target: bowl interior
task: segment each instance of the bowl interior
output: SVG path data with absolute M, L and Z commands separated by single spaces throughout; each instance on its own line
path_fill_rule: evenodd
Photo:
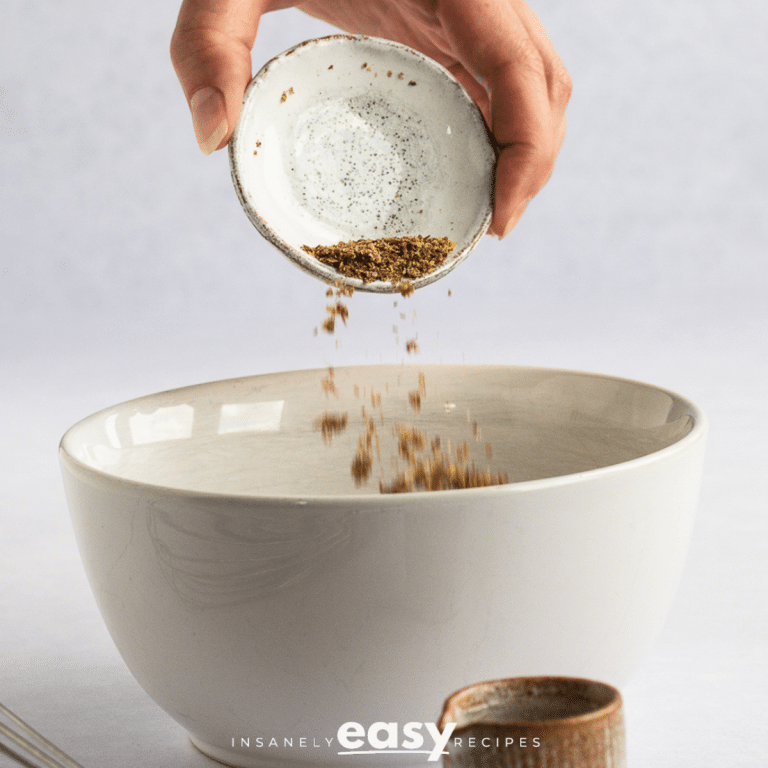
M 506 473 L 511 483 L 575 474 L 625 462 L 660 450 L 682 439 L 694 427 L 696 412 L 691 404 L 671 393 L 641 383 L 582 373 L 499 366 L 389 366 L 385 365 L 277 373 L 198 385 L 144 397 L 104 410 L 75 425 L 62 439 L 62 450 L 78 462 L 107 475 L 168 488 L 200 492 L 271 497 L 304 497 L 379 494 L 379 480 L 389 483 L 406 464 L 397 450 L 401 425 L 422 431 L 427 451 L 436 437 L 444 450 L 466 450 L 479 469 Z M 354 455 L 369 433 L 375 460 L 368 482 L 357 484 L 351 470 Z
M 306 270 L 332 283 L 340 275 L 302 250 L 302 246 L 327 246 L 352 240 L 418 235 L 450 238 L 457 245 L 445 264 L 432 274 L 413 282 L 416 288 L 446 273 L 467 255 L 487 229 L 491 218 L 494 154 L 481 113 L 461 85 L 441 65 L 405 46 L 376 38 L 341 35 L 307 41 L 270 61 L 255 77 L 245 93 L 241 115 L 230 145 L 230 162 L 234 184 L 245 211 L 261 234 Z M 396 290 L 392 283 L 346 280 L 357 288 L 383 292 Z

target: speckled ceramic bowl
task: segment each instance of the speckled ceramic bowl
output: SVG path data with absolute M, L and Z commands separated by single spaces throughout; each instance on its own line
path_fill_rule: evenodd
M 205 384 L 143 397 L 87 417 L 64 435 L 60 455 L 69 506 L 85 568 L 105 622 L 126 663 L 145 690 L 186 729 L 203 752 L 236 766 L 426 764 L 432 726 L 447 693 L 479 680 L 546 674 L 585 677 L 622 685 L 646 654 L 665 620 L 684 563 L 697 501 L 706 429 L 704 415 L 686 399 L 650 385 L 586 373 L 500 366 L 408 366 L 388 365 L 279 373 Z M 405 424 L 425 432 L 425 453 L 439 436 L 441 449 L 465 448 L 480 467 L 508 473 L 508 485 L 381 495 L 378 480 L 391 481 L 399 450 L 393 424 Z M 350 476 L 353 457 L 371 424 L 375 424 L 378 455 L 368 482 L 358 487 Z M 375 724 L 400 723 L 392 739 L 369 729 Z M 413 722 L 421 723 L 422 748 L 402 731 Z M 330 412 L 344 429 L 323 431 L 323 416 Z M 349 721 L 363 729 L 363 737 L 342 740 Z
M 261 234 L 303 269 L 330 284 L 343 276 L 302 250 L 302 246 L 332 245 L 352 240 L 419 235 L 450 238 L 457 246 L 438 269 L 412 282 L 416 289 L 448 273 L 471 251 L 488 228 L 492 212 L 492 191 L 495 155 L 480 109 L 457 80 L 435 61 L 403 45 L 378 38 L 340 35 L 306 41 L 268 62 L 254 78 L 245 93 L 241 116 L 228 148 L 234 185 L 245 212 Z M 357 289 L 380 292 L 396 291 L 392 282 L 371 282 L 342 278 Z

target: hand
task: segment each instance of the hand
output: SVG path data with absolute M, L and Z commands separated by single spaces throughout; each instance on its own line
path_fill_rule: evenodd
M 421 51 L 446 67 L 467 89 L 481 109 L 500 150 L 496 172 L 495 203 L 490 233 L 504 238 L 518 222 L 528 204 L 549 179 L 565 136 L 566 122 L 565 110 L 571 93 L 571 79 L 536 16 L 522 0 L 309 0 L 300 3 L 289 0 L 183 0 L 171 47 L 172 61 L 190 106 L 197 140 L 205 155 L 226 145 L 238 119 L 244 91 L 252 76 L 251 53 L 262 14 L 293 5 L 346 31 L 391 39 Z

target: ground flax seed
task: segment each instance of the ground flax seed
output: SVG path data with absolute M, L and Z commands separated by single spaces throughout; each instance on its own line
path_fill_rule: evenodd
M 439 437 L 431 439 L 429 453 L 426 449 L 427 441 L 427 433 L 412 426 L 400 425 L 393 425 L 393 431 L 398 437 L 398 448 L 400 455 L 406 459 L 408 466 L 396 476 L 395 480 L 388 484 L 380 480 L 380 493 L 397 493 L 421 490 L 430 491 L 483 487 L 508 483 L 508 477 L 505 472 L 491 473 L 490 467 L 482 470 L 471 461 L 469 445 L 465 441 L 452 453 L 450 443 L 444 452 Z
M 345 326 L 349 314 L 347 305 L 340 299 L 350 297 L 354 292 L 353 286 L 345 285 L 342 281 L 338 280 L 334 283 L 334 288 L 329 288 L 326 292 L 325 296 L 336 300 L 326 306 L 326 317 L 322 325 L 323 330 L 330 334 L 334 333 L 335 329 L 336 318 L 340 317 Z
M 447 490 L 490 486 L 508 483 L 506 472 L 491 473 L 490 468 L 481 469 L 471 460 L 469 443 L 465 441 L 452 449 L 450 440 L 444 444 L 438 435 L 429 439 L 427 432 L 412 425 L 394 423 L 391 430 L 398 454 L 390 459 L 395 479 L 385 481 L 381 455 L 381 443 L 376 421 L 363 404 L 361 413 L 363 427 L 350 467 L 351 474 L 357 486 L 369 482 L 377 461 L 382 470 L 379 486 L 380 493 Z M 347 277 L 359 279 L 365 283 L 377 281 L 392 282 L 404 298 L 413 293 L 413 280 L 430 273 L 442 264 L 456 246 L 447 238 L 415 236 L 352 241 L 331 246 L 302 246 L 303 250 Z M 349 310 L 343 300 L 355 290 L 339 279 L 325 294 L 331 301 L 326 306 L 326 317 L 322 327 L 325 332 L 334 334 L 337 318 L 346 325 Z M 313 423 L 327 444 L 348 427 L 348 413 L 325 412 Z M 418 388 L 407 392 L 409 407 L 418 414 L 427 395 L 425 376 L 419 372 Z M 327 397 L 338 397 L 333 368 L 329 368 L 320 385 Z M 379 413 L 380 423 L 384 424 L 382 393 L 371 390 L 370 403 Z M 482 435 L 477 421 L 472 421 L 468 411 L 467 424 L 475 442 L 480 442 Z M 418 344 L 414 338 L 406 341 L 407 354 L 418 353 Z M 492 458 L 491 444 L 485 444 L 485 453 L 488 460 Z M 355 398 L 361 397 L 359 385 L 353 385 Z
M 360 486 L 368 482 L 377 463 L 381 469 L 379 493 L 398 493 L 416 491 L 431 491 L 483 487 L 508 483 L 508 475 L 504 472 L 492 473 L 489 467 L 482 469 L 471 458 L 470 442 L 465 440 L 453 448 L 450 440 L 444 441 L 438 436 L 429 437 L 426 431 L 409 424 L 395 423 L 390 427 L 397 455 L 390 458 L 394 479 L 385 481 L 380 437 L 376 419 L 363 403 L 361 411 L 363 429 L 358 438 L 357 449 L 351 461 L 350 471 L 356 485 Z M 312 425 L 322 433 L 324 442 L 330 445 L 332 438 L 347 429 L 349 421 L 348 412 L 325 412 Z M 353 392 L 356 398 L 370 399 L 371 407 L 378 410 L 380 425 L 385 423 L 382 393 L 370 389 L 370 398 L 366 387 L 361 394 L 360 385 L 354 385 Z M 425 374 L 419 372 L 418 389 L 410 390 L 407 395 L 411 408 L 418 413 L 427 394 Z M 338 397 L 333 368 L 329 368 L 327 374 L 320 382 L 327 397 Z M 482 440 L 482 434 L 477 422 L 472 420 L 468 411 L 467 426 L 477 444 Z M 491 445 L 486 442 L 485 451 L 488 461 L 492 456 Z
M 334 436 L 341 433 L 346 429 L 348 421 L 348 413 L 343 413 L 325 412 L 320 418 L 315 421 L 314 427 L 322 433 L 323 439 L 326 443 L 330 444 Z
M 330 246 L 301 246 L 303 250 L 346 277 L 358 279 L 365 283 L 380 281 L 393 283 L 404 296 L 414 290 L 410 284 L 414 280 L 429 274 L 443 264 L 455 247 L 455 243 L 446 237 L 435 238 L 428 236 L 412 236 L 350 241 Z

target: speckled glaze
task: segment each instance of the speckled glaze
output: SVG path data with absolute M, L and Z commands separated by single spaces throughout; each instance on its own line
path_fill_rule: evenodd
M 453 694 L 446 700 L 439 724 L 442 731 L 450 721 L 457 724 L 443 759 L 443 768 L 626 768 L 625 730 L 622 699 L 617 688 L 598 681 L 565 677 L 527 677 L 489 681 L 469 686 Z
M 228 764 L 250 768 L 311 765 L 431 765 L 423 754 L 340 755 L 336 730 L 346 722 L 434 723 L 446 694 L 477 681 L 527 675 L 567 675 L 623 684 L 651 647 L 667 615 L 686 556 L 698 495 L 707 423 L 700 410 L 679 395 L 645 384 L 594 374 L 509 366 L 384 366 L 335 368 L 336 397 L 325 396 L 326 369 L 270 374 L 216 382 L 155 394 L 106 409 L 73 426 L 62 439 L 60 455 L 69 508 L 86 572 L 104 620 L 126 664 L 150 696 L 185 728 L 202 751 Z M 449 491 L 379 494 L 378 473 L 361 489 L 351 480 L 350 465 L 364 424 L 361 406 L 382 393 L 380 428 L 383 470 L 390 466 L 389 422 L 405 423 L 457 445 L 468 440 L 474 457 L 509 473 L 508 485 Z M 350 414 L 346 430 L 326 443 L 315 423 L 327 409 Z M 424 376 L 421 410 L 414 413 L 407 394 L 418 385 Z M 277 739 L 277 748 L 255 749 L 257 736 Z M 483 431 L 479 444 L 470 419 Z
M 448 273 L 471 252 L 489 226 L 492 210 L 492 190 L 495 155 L 480 109 L 457 80 L 435 61 L 405 46 L 379 38 L 340 35 L 306 41 L 265 64 L 246 89 L 241 115 L 228 149 L 234 187 L 248 217 L 265 238 L 306 271 L 330 284 L 343 277 L 302 250 L 302 246 L 330 245 L 351 240 L 413 235 L 451 238 L 457 246 L 446 262 L 435 271 L 413 282 L 418 289 Z M 397 289 L 391 282 L 363 283 L 358 279 L 342 278 L 357 289 L 390 293 Z

